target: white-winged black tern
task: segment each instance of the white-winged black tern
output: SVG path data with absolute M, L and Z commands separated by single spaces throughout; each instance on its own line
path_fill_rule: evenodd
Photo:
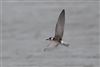
M 55 36 L 54 37 L 50 37 L 47 39 L 45 39 L 51 41 L 51 44 L 48 45 L 44 50 L 44 51 L 49 48 L 53 47 L 57 47 L 59 44 L 63 45 L 67 47 L 69 46 L 69 44 L 65 44 L 62 40 L 63 35 L 64 31 L 65 17 L 65 10 L 63 9 L 59 16 L 56 26 L 55 31 Z

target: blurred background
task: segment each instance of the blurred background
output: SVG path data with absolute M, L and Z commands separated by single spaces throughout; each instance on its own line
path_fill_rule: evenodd
M 99 35 L 100 37 L 99 28 L 99 21 L 100 17 L 99 8 L 100 10 L 99 4 L 99 0 L 50 0 L 52 1 L 46 0 L 3 0 L 0 9 L 1 7 L 2 14 L 0 18 L 2 19 L 2 52 L 1 50 L 2 56 L 0 56 L 0 60 L 2 60 L 2 67 L 99 67 L 100 54 L 99 49 Z M 55 26 L 59 15 L 63 9 L 65 9 L 66 15 L 65 14 L 66 18 L 65 27 L 63 39 L 64 41 L 69 43 L 71 45 L 68 47 L 61 46 L 59 45 L 55 50 L 43 52 L 43 50 L 48 44 L 48 43 L 45 39 L 51 36 L 54 36 L 55 30 Z M 0 2 L 1 4 L 1 0 Z

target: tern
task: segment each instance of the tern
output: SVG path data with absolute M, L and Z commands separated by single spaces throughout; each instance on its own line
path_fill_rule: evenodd
M 48 45 L 44 50 L 44 51 L 52 47 L 57 47 L 59 45 L 63 45 L 67 47 L 69 46 L 69 44 L 65 44 L 62 40 L 63 35 L 64 31 L 65 17 L 65 10 L 63 9 L 59 16 L 55 29 L 55 36 L 54 37 L 50 37 L 47 39 L 45 39 L 51 41 L 51 44 Z

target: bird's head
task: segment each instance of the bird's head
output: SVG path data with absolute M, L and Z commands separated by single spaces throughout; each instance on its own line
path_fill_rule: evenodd
M 47 40 L 53 40 L 53 37 L 48 37 L 50 38 L 46 39 Z

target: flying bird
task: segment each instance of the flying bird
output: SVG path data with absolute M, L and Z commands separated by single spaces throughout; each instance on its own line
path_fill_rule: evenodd
M 59 45 L 63 45 L 67 47 L 69 46 L 69 44 L 65 44 L 62 40 L 63 35 L 64 31 L 65 17 L 65 10 L 63 9 L 59 16 L 55 29 L 55 36 L 54 37 L 50 37 L 47 39 L 45 39 L 51 41 L 51 44 L 48 45 L 44 50 L 44 51 L 48 49 L 53 47 L 57 47 Z

